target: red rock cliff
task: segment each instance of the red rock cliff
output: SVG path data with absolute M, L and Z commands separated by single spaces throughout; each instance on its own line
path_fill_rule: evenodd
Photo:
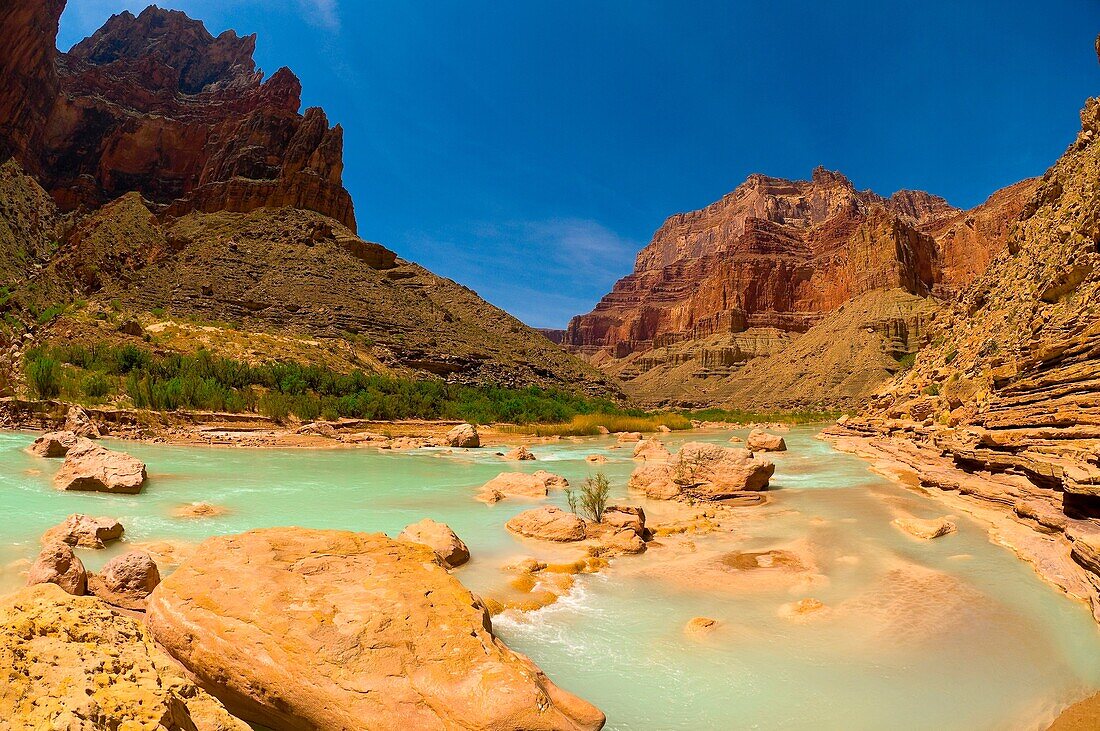
M 915 294 L 926 295 L 942 277 L 934 239 L 922 229 L 959 214 L 944 200 L 922 192 L 902 191 L 889 198 L 856 189 L 845 176 L 818 167 L 810 181 L 791 181 L 754 174 L 727 196 L 703 209 L 670 217 L 637 257 L 634 272 L 618 282 L 590 314 L 573 318 L 565 342 L 588 351 L 605 348 L 620 356 L 673 340 L 689 339 L 761 326 L 802 333 L 825 314 L 856 295 L 876 289 L 901 288 Z
M 342 129 L 331 127 L 322 109 L 312 108 L 300 115 L 300 81 L 285 67 L 264 81 L 252 58 L 256 36 L 239 37 L 229 30 L 214 38 L 201 23 L 180 12 L 150 7 L 137 16 L 126 11 L 111 18 L 99 31 L 64 54 L 54 48 L 62 0 L 9 0 L 0 11 L 0 71 L 6 80 L 0 95 L 0 139 L 43 184 L 62 208 L 95 207 L 133 190 L 174 216 L 195 210 L 247 212 L 263 206 L 290 206 L 316 211 L 355 228 L 352 200 L 342 185 Z

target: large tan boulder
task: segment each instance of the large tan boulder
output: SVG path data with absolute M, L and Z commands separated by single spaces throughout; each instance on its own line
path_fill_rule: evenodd
M 68 451 L 87 439 L 77 435 L 71 431 L 54 431 L 41 435 L 27 448 L 29 452 L 38 456 L 49 458 L 58 458 L 66 456 Z
M 80 437 L 91 439 L 97 439 L 101 436 L 101 432 L 88 415 L 81 407 L 73 405 L 69 409 L 63 427 L 63 431 L 69 431 Z
M 786 451 L 787 448 L 783 437 L 763 431 L 762 429 L 754 429 L 749 433 L 746 443 L 747 448 L 753 452 L 769 452 Z
M 638 442 L 633 451 L 633 458 L 650 462 L 666 462 L 671 457 L 671 453 L 664 444 L 664 443 L 657 439 L 647 439 Z
M 640 441 L 642 438 L 641 432 L 621 432 L 617 434 L 617 442 L 622 443 L 628 443 Z
M 27 584 L 32 585 L 49 583 L 56 585 L 69 594 L 80 596 L 86 594 L 87 584 L 87 573 L 81 560 L 75 556 L 72 547 L 59 541 L 54 541 L 45 546 L 29 570 Z
M 513 472 L 502 473 L 482 486 L 478 499 L 492 503 L 507 498 L 540 499 L 545 498 L 549 491 L 553 489 L 565 489 L 569 485 L 568 481 L 564 478 L 544 470 L 539 470 L 532 474 Z
M 220 703 L 190 682 L 170 659 L 156 648 L 138 622 L 113 610 L 95 598 L 71 596 L 52 584 L 32 586 L 0 600 L 0 729 L 128 730 L 155 729 L 162 731 L 249 731 L 248 725 L 232 717 Z
M 515 516 L 506 523 L 506 529 L 522 536 L 556 542 L 570 542 L 584 540 L 586 536 L 585 520 L 572 513 L 553 506 L 544 506 L 539 508 L 525 511 Z
M 448 525 L 433 520 L 428 517 L 418 522 L 406 526 L 398 536 L 397 540 L 407 541 L 424 545 L 432 549 L 443 561 L 449 568 L 457 567 L 467 562 L 471 558 L 467 547 Z
M 43 544 L 59 541 L 75 547 L 98 549 L 104 548 L 106 543 L 120 539 L 124 531 L 123 526 L 116 519 L 105 517 L 92 517 L 82 514 L 72 514 L 64 522 L 47 530 L 40 539 Z
M 466 423 L 456 426 L 448 431 L 444 439 L 445 446 L 460 448 L 476 448 L 480 446 L 480 438 L 476 428 L 471 424 Z
M 148 603 L 147 624 L 152 636 L 241 718 L 276 729 L 421 729 L 428 731 L 479 729 L 581 730 L 602 728 L 604 717 L 594 706 L 556 687 L 528 658 L 513 652 L 493 635 L 489 615 L 482 603 L 451 576 L 431 548 L 382 536 L 340 531 L 277 528 L 212 538 L 155 589 Z
M 88 589 L 90 593 L 113 605 L 132 610 L 145 610 L 147 598 L 160 582 L 160 575 L 157 565 L 147 553 L 140 551 L 131 551 L 109 560 L 100 572 L 88 576 Z
M 652 499 L 671 499 L 686 493 L 697 499 L 716 500 L 728 498 L 747 491 L 765 490 L 775 469 L 772 462 L 745 449 L 725 447 L 701 442 L 688 442 L 665 464 L 647 462 L 637 467 L 628 481 L 628 488 L 640 491 Z
M 65 490 L 87 490 L 113 493 L 136 494 L 140 491 L 147 478 L 146 467 L 141 460 L 121 452 L 110 450 L 98 445 L 88 442 L 69 450 L 63 463 L 54 478 L 55 487 Z
M 643 508 L 636 506 L 629 506 L 613 505 L 607 507 L 603 514 L 601 523 L 612 527 L 616 530 L 628 529 L 633 531 L 640 537 L 644 537 L 646 533 L 645 521 L 646 517 Z

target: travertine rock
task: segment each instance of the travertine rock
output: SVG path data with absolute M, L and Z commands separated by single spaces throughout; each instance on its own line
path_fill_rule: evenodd
M 667 461 L 672 455 L 662 441 L 655 439 L 647 439 L 638 442 L 633 451 L 633 458 L 649 462 L 660 462 Z
M 425 545 L 432 549 L 443 561 L 449 567 L 454 568 L 467 562 L 470 558 L 470 553 L 467 547 L 448 525 L 433 520 L 428 517 L 418 522 L 406 526 L 396 539 Z
M 81 438 L 71 431 L 57 431 L 46 433 L 36 439 L 28 449 L 32 453 L 42 457 L 51 458 L 63 457 L 80 442 Z
M 53 541 L 45 546 L 31 567 L 28 576 L 28 585 L 32 585 L 48 583 L 55 584 L 67 593 L 79 596 L 86 593 L 87 585 L 87 575 L 84 565 L 74 553 L 71 546 L 60 541 Z
M 102 570 L 88 576 L 88 589 L 90 593 L 113 605 L 132 610 L 145 610 L 147 598 L 160 582 L 160 575 L 157 565 L 147 553 L 140 551 L 131 551 L 113 558 L 105 564 Z
M 504 459 L 514 461 L 531 461 L 536 459 L 534 454 L 525 446 L 521 445 L 504 454 Z
M 480 437 L 475 427 L 471 424 L 466 423 L 456 426 L 449 430 L 445 438 L 445 442 L 446 446 L 461 448 L 476 448 L 480 446 Z
M 531 499 L 540 499 L 546 497 L 550 489 L 565 489 L 569 483 L 565 478 L 543 470 L 539 470 L 532 474 L 513 472 L 502 473 L 483 485 L 478 498 L 486 502 L 496 502 L 502 499 L 513 497 Z
M 932 519 L 904 518 L 899 518 L 892 521 L 893 525 L 903 531 L 921 539 L 930 540 L 955 532 L 958 528 L 953 522 L 945 518 Z
M 148 601 L 147 624 L 154 638 L 243 719 L 280 729 L 394 728 L 425 729 L 514 728 L 576 731 L 602 728 L 604 715 L 589 704 L 557 687 L 528 659 L 511 651 L 493 635 L 487 610 L 445 568 L 431 549 L 378 535 L 287 528 L 262 530 L 207 540 L 194 556 L 158 586 Z
M 123 526 L 116 519 L 105 517 L 92 517 L 82 514 L 72 514 L 64 522 L 47 530 L 41 538 L 42 543 L 46 544 L 58 541 L 65 543 L 69 546 L 96 549 L 104 548 L 106 543 L 120 539 L 124 531 Z
M 64 490 L 87 490 L 114 493 L 136 494 L 140 491 L 147 477 L 145 464 L 136 458 L 121 452 L 113 451 L 91 443 L 70 449 L 61 467 L 54 477 L 54 486 Z
M 584 540 L 587 534 L 584 520 L 572 513 L 553 506 L 545 506 L 522 512 L 508 521 L 506 525 L 507 529 L 522 536 L 556 542 L 570 542 Z
M 64 425 L 62 431 L 70 432 L 79 437 L 90 439 L 98 439 L 101 435 L 100 430 L 91 419 L 85 410 L 74 405 L 69 407 Z
M 74 597 L 49 584 L 30 587 L 0 600 L 0 725 L 13 729 L 158 729 L 164 731 L 249 731 L 249 725 L 232 717 L 221 704 L 186 679 L 173 662 L 155 647 L 139 623 L 92 597 Z
M 753 452 L 763 452 L 786 451 L 786 446 L 784 438 L 778 435 L 768 433 L 759 429 L 753 429 L 749 434 L 746 440 L 746 447 Z

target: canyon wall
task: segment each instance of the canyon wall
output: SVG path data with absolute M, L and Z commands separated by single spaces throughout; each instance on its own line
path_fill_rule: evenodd
M 253 60 L 256 36 L 239 37 L 229 30 L 214 38 L 203 25 L 180 12 L 149 7 L 136 17 L 127 11 L 112 17 L 101 29 L 63 54 L 52 45 L 64 1 L 11 0 L 0 13 L 0 36 L 15 40 L 0 47 L 0 69 L 7 78 L 0 95 L 0 132 L 10 152 L 37 177 L 63 210 L 91 209 L 133 190 L 166 212 L 178 216 L 194 210 L 247 212 L 265 206 L 291 206 L 319 212 L 355 230 L 352 200 L 342 184 L 342 129 L 330 126 L 322 109 L 311 108 L 300 114 L 301 82 L 285 67 L 265 80 Z
M 889 197 L 858 190 L 844 175 L 818 168 L 808 182 L 753 175 L 727 196 L 703 209 L 670 217 L 638 255 L 633 273 L 620 280 L 589 314 L 573 317 L 564 340 L 567 346 L 623 380 L 633 397 L 654 405 L 700 405 L 727 400 L 741 407 L 849 406 L 897 370 L 897 362 L 918 350 L 935 310 L 919 300 L 950 295 L 971 280 L 1004 245 L 1007 232 L 1034 184 L 1029 180 L 998 193 L 973 211 L 957 210 L 941 198 L 920 191 L 901 191 Z M 799 354 L 800 367 L 784 349 L 802 334 L 812 330 L 847 302 L 881 291 L 895 293 L 861 309 L 869 319 L 858 323 L 850 315 L 825 324 L 815 338 L 824 346 L 826 338 L 858 339 L 858 331 L 884 331 L 877 354 L 862 346 L 850 372 L 816 373 L 808 380 L 788 379 L 798 392 L 781 389 L 770 394 L 764 381 L 742 378 L 742 371 L 753 359 L 771 357 L 771 368 L 826 367 L 807 354 Z M 809 386 L 827 381 L 833 384 L 824 390 Z
M 999 516 L 999 536 L 1033 563 L 1043 575 L 1073 595 L 1090 599 L 1100 620 L 1100 423 L 1100 195 L 1100 99 L 1089 99 L 1081 115 L 1082 129 L 1065 153 L 1031 189 L 1018 220 L 1008 228 L 1007 246 L 945 312 L 933 334 L 932 344 L 918 355 L 914 366 L 887 383 L 861 412 L 830 431 L 838 443 L 912 475 L 925 487 L 943 491 L 978 510 Z

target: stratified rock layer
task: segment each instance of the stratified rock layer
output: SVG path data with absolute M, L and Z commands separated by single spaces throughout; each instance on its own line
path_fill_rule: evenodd
M 214 38 L 202 24 L 181 13 L 151 6 L 137 16 L 125 11 L 112 17 L 100 30 L 65 53 L 57 53 L 52 42 L 64 1 L 11 0 L 0 14 L 0 36 L 18 39 L 0 50 L 0 68 L 15 81 L 0 91 L 0 127 L 10 148 L 27 168 L 41 176 L 45 187 L 64 209 L 95 207 L 133 190 L 177 216 L 190 211 L 249 211 L 262 206 L 292 206 L 316 211 L 355 228 L 351 199 L 342 185 L 342 130 L 330 126 L 322 109 L 312 108 L 300 115 L 301 83 L 286 67 L 265 80 L 253 60 L 256 36 L 239 37 L 229 30 Z
M 559 689 L 526 658 L 511 651 L 493 635 L 487 610 L 446 570 L 432 549 L 378 535 L 298 529 L 271 529 L 206 540 L 194 556 L 160 584 L 149 599 L 147 623 L 155 639 L 241 717 L 279 729 L 352 728 L 581 730 L 602 728 L 604 715 L 584 701 Z
M 623 378 L 628 394 L 648 405 L 733 405 L 745 408 L 849 407 L 899 370 L 898 362 L 927 342 L 922 335 L 938 306 L 923 302 L 932 295 L 948 294 L 972 280 L 1002 247 L 1034 181 L 1027 181 L 1000 192 L 971 212 L 959 211 L 933 195 L 904 190 L 888 198 L 856 189 L 845 176 L 818 168 L 810 181 L 792 181 L 755 175 L 724 198 L 702 210 L 670 217 L 638 256 L 633 273 L 619 281 L 591 313 L 574 318 L 565 337 L 566 345 L 609 373 Z M 861 303 L 842 317 L 834 316 L 853 300 Z M 795 349 L 809 330 L 811 343 Z
M 1034 529 L 1042 539 L 1001 540 L 1029 558 L 1043 575 L 1075 596 L 1091 598 L 1095 615 L 1100 619 L 1100 566 L 1089 560 L 1088 546 L 1100 544 L 1100 319 L 1100 201 L 1095 188 L 1100 176 L 1100 99 L 1089 99 L 1081 114 L 1082 132 L 1038 183 L 1007 238 L 1007 247 L 969 288 L 938 328 L 932 347 L 920 352 L 914 367 L 882 388 L 865 411 L 830 431 L 840 445 L 903 471 L 915 473 L 922 485 L 949 491 Z

